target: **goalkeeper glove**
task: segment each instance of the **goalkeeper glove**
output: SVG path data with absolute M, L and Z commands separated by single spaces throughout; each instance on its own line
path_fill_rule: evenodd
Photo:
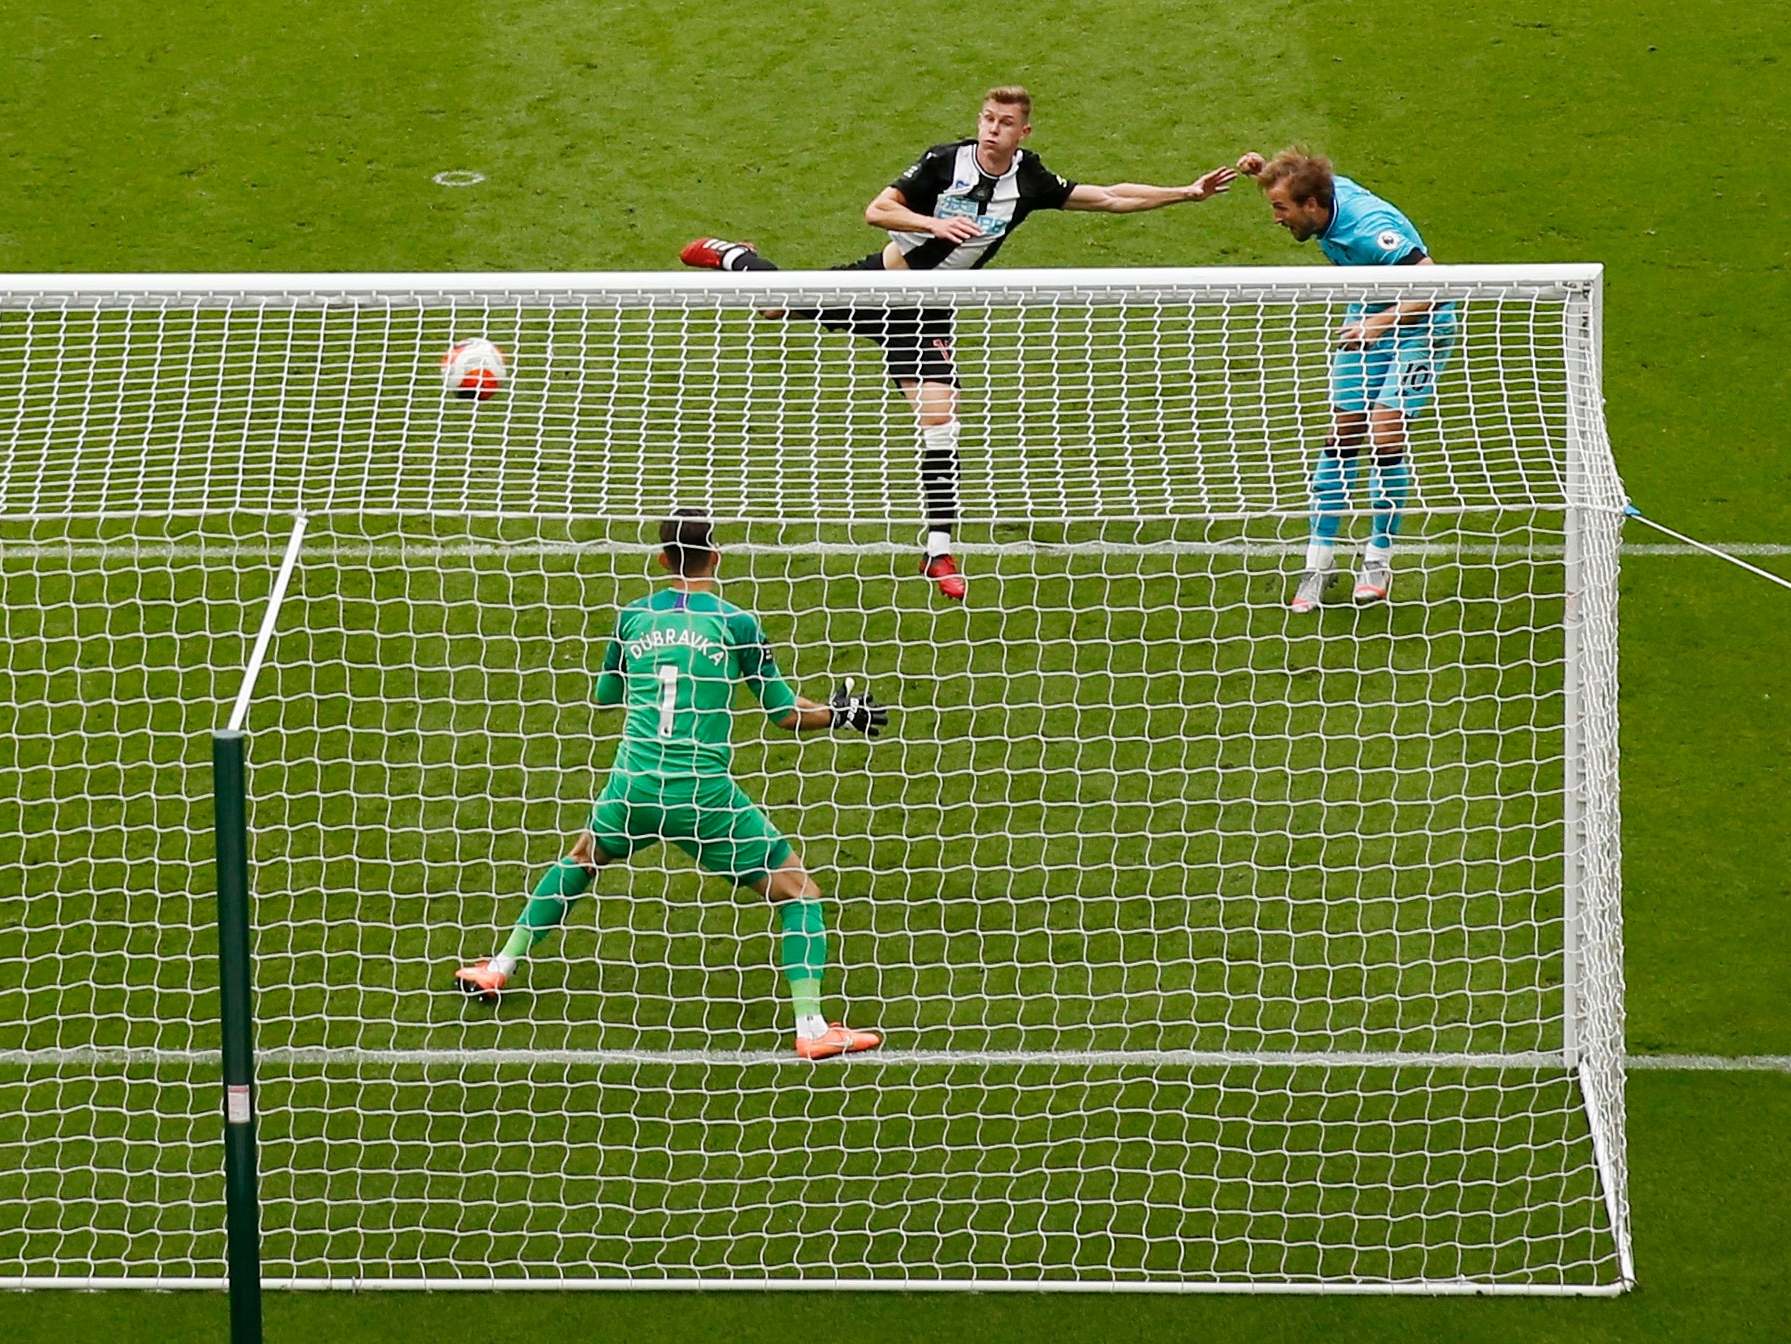
M 888 722 L 889 714 L 886 708 L 876 705 L 868 687 L 861 692 L 856 691 L 854 680 L 848 677 L 827 702 L 832 711 L 832 727 L 837 728 L 850 728 L 874 739 Z

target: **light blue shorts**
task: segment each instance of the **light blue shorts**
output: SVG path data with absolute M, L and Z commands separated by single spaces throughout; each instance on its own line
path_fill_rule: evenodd
M 1410 419 L 1421 415 L 1434 398 L 1437 382 L 1449 362 L 1455 343 L 1455 322 L 1425 322 L 1410 331 L 1392 333 L 1368 349 L 1342 348 L 1333 353 L 1330 372 L 1330 397 L 1333 410 L 1342 413 L 1361 413 L 1376 407 L 1397 410 Z

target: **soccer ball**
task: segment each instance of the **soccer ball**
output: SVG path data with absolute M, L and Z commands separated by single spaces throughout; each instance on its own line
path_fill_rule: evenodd
M 459 398 L 485 400 L 493 396 L 503 382 L 506 370 L 504 356 L 500 348 L 488 339 L 476 338 L 455 343 L 441 358 L 444 388 Z

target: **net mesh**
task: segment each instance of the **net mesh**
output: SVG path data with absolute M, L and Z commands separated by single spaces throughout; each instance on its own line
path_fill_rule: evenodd
M 813 277 L 728 285 L 241 290 L 15 296 L 0 314 L 0 570 L 5 585 L 0 822 L 24 856 L 0 891 L 0 953 L 23 967 L 22 1012 L 0 1025 L 0 1204 L 0 1277 L 205 1280 L 223 1271 L 208 737 L 240 676 L 297 512 L 309 523 L 249 725 L 264 1272 L 273 1280 L 563 1282 L 660 1279 L 1011 1283 L 1609 1286 L 1627 1278 L 1616 832 L 1615 585 L 1620 488 L 1602 430 L 1589 282 L 1454 279 L 1441 268 L 1428 296 L 1455 303 L 1461 330 L 1434 409 L 1411 432 L 1414 479 L 1390 606 L 1292 617 L 1283 604 L 1303 547 L 1310 450 L 1327 432 L 1328 356 L 1348 307 L 1389 293 L 1330 272 L 1274 286 L 1222 275 L 977 280 L 923 294 L 953 314 L 962 395 L 965 607 L 944 605 L 916 575 L 916 433 L 872 346 L 755 311 L 841 301 Z M 794 1060 L 770 904 L 702 874 L 670 846 L 607 869 L 495 1011 L 451 993 L 452 968 L 486 952 L 587 814 L 618 726 L 589 696 L 616 608 L 653 586 L 652 525 L 675 503 L 716 515 L 728 598 L 757 613 L 793 685 L 815 700 L 852 674 L 896 706 L 890 736 L 790 738 L 741 706 L 734 774 L 791 838 L 827 893 L 830 1009 L 888 1033 L 881 1054 L 817 1069 Z M 445 400 L 435 362 L 455 337 L 503 345 L 512 377 L 490 403 Z M 852 293 L 859 305 L 914 303 L 914 281 Z

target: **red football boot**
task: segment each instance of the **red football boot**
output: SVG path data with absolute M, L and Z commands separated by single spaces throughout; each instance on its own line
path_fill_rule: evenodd
M 955 601 L 964 601 L 967 595 L 967 581 L 960 573 L 953 557 L 949 553 L 931 557 L 922 556 L 921 573 L 936 585 L 942 596 Z
M 679 254 L 680 261 L 687 266 L 705 269 L 724 269 L 724 259 L 735 250 L 757 251 L 753 244 L 732 242 L 717 238 L 698 238 L 686 245 Z

